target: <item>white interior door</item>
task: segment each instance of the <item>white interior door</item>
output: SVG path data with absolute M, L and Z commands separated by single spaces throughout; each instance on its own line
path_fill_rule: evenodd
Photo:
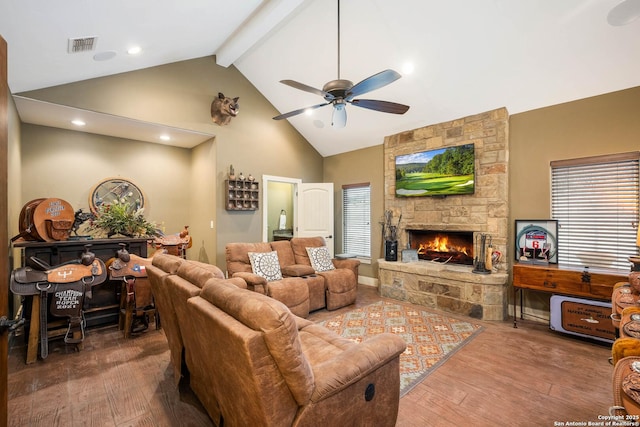
M 332 257 L 334 254 L 334 204 L 333 183 L 302 183 L 298 185 L 298 201 L 297 230 L 296 235 L 300 237 L 308 237 L 323 236 Z

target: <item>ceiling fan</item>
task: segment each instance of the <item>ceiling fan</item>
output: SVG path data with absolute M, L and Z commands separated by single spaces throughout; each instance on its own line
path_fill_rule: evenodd
M 338 79 L 332 80 L 325 84 L 321 90 L 293 80 L 281 80 L 280 82 L 291 87 L 322 96 L 326 102 L 295 110 L 272 118 L 276 120 L 282 120 L 302 113 L 306 111 L 314 110 L 327 105 L 333 105 L 332 126 L 336 128 L 344 128 L 347 118 L 345 106 L 349 104 L 363 108 L 387 113 L 404 114 L 410 107 L 406 105 L 386 101 L 366 99 L 355 99 L 355 97 L 383 87 L 402 77 L 396 71 L 389 69 L 382 71 L 367 78 L 354 85 L 350 80 L 340 79 L 340 0 L 338 2 L 337 24 L 338 28 Z

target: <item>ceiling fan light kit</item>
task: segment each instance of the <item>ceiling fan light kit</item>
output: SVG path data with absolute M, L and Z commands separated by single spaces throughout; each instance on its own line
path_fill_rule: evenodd
M 631 23 L 640 17 L 640 0 L 624 0 L 613 8 L 610 11 L 607 16 L 607 22 L 613 26 L 623 26 Z
M 311 93 L 322 96 L 326 102 L 299 109 L 273 117 L 274 120 L 281 120 L 328 105 L 333 104 L 332 127 L 341 128 L 346 126 L 346 105 L 350 104 L 363 108 L 393 114 L 404 114 L 410 107 L 405 105 L 387 101 L 358 99 L 353 99 L 357 96 L 383 87 L 399 79 L 401 75 L 394 70 L 388 69 L 371 76 L 354 85 L 352 81 L 340 78 L 340 0 L 338 0 L 338 12 L 337 16 L 338 30 L 338 79 L 332 80 L 326 83 L 321 90 L 293 80 L 281 80 L 280 82 L 291 87 Z

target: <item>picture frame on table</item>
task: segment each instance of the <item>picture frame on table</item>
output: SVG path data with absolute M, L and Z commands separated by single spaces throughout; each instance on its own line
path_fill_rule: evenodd
M 558 248 L 557 244 L 558 230 L 558 221 L 550 219 L 541 219 L 537 220 L 515 220 L 515 260 L 520 263 L 524 263 L 545 265 L 558 263 Z

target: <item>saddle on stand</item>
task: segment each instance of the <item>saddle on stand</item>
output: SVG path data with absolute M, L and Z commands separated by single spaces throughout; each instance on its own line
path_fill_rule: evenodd
M 622 313 L 626 308 L 640 307 L 640 289 L 638 289 L 627 282 L 619 282 L 614 285 L 612 293 L 611 304 L 612 302 L 612 312 L 611 317 L 614 328 L 619 329 L 621 327 Z
M 154 316 L 157 330 L 160 324 L 147 274 L 146 268 L 152 264 L 152 258 L 144 258 L 128 252 L 125 243 L 121 243 L 115 257 L 107 261 L 110 279 L 122 281 L 120 304 L 119 328 L 124 331 L 125 338 L 129 337 L 132 332 L 140 332 L 148 328 L 150 315 Z M 136 321 L 141 327 L 135 328 Z
M 95 254 L 89 251 L 90 245 L 85 245 L 85 250 L 81 257 L 55 266 L 51 266 L 36 257 L 30 257 L 31 262 L 38 268 L 28 266 L 19 268 L 12 271 L 10 278 L 10 289 L 14 294 L 24 296 L 40 296 L 40 332 L 41 356 L 44 360 L 48 355 L 48 335 L 47 326 L 48 308 L 54 317 L 68 317 L 68 326 L 64 339 L 65 343 L 78 344 L 84 340 L 84 330 L 85 326 L 83 306 L 85 296 L 91 298 L 91 287 L 102 283 L 107 279 L 106 267 L 103 261 L 95 257 Z M 49 294 L 53 294 L 49 308 L 48 300 Z
M 189 226 L 185 226 L 183 230 L 179 233 L 170 235 L 164 235 L 158 236 L 154 239 L 154 243 L 156 250 L 162 250 L 169 254 L 181 257 L 186 259 L 186 250 L 192 247 L 192 240 L 188 230 Z

